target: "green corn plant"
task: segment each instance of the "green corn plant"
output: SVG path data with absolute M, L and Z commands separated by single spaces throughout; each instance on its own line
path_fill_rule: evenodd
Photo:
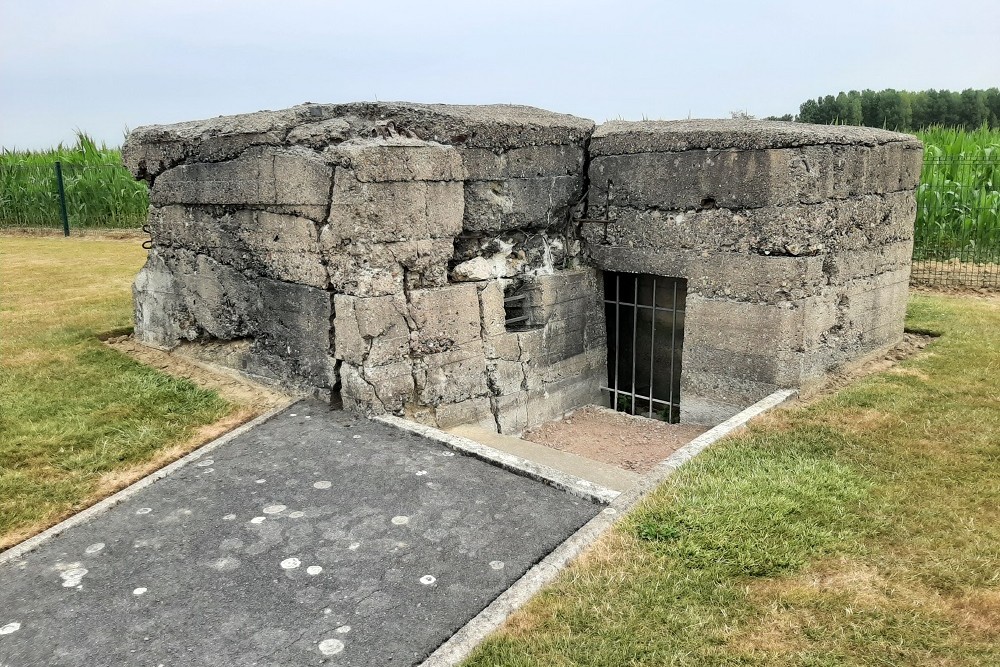
M 145 223 L 148 207 L 148 191 L 145 183 L 135 181 L 122 163 L 120 151 L 97 143 L 83 131 L 77 131 L 75 145 L 68 147 L 61 145 L 46 151 L 3 151 L 0 155 L 0 227 L 55 227 L 60 225 L 60 205 L 54 165 L 57 160 L 62 164 L 68 216 L 71 228 L 136 228 Z

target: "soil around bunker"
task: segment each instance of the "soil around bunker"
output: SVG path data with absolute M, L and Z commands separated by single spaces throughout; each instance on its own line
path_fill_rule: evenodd
M 706 431 L 710 427 L 687 424 L 671 424 L 657 420 L 618 412 L 596 406 L 586 406 L 563 417 L 532 428 L 522 434 L 523 439 L 590 459 L 614 465 L 627 470 L 642 473 L 650 470 L 678 449 Z

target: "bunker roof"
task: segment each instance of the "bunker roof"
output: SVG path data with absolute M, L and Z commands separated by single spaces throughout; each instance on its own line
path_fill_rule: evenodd
M 593 135 L 590 146 L 590 155 L 610 155 L 652 152 L 672 152 L 702 149 L 727 150 L 753 150 L 798 147 L 813 145 L 852 145 L 875 146 L 898 142 L 912 144 L 914 148 L 921 148 L 921 142 L 911 135 L 865 127 L 818 125 L 804 123 L 742 119 L 724 120 L 694 119 L 671 121 L 610 121 L 598 126 Z

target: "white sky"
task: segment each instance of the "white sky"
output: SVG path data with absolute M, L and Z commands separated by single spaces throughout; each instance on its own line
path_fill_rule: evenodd
M 817 2 L 798 0 L 657 2 L 638 0 L 505 0 L 486 3 L 469 0 L 352 1 L 288 0 L 0 0 L 0 147 L 41 148 L 72 139 L 75 127 L 116 146 L 126 128 L 289 106 L 303 102 L 342 102 L 378 99 L 455 103 L 521 103 L 595 119 L 723 117 L 741 108 L 759 116 L 796 112 L 803 99 L 850 89 L 986 88 L 1000 85 L 1000 6 L 996 0 L 844 0 Z

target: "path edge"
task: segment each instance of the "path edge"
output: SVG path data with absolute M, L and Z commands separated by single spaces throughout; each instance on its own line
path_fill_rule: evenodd
M 795 397 L 799 393 L 792 388 L 775 392 L 707 431 L 676 451 L 643 476 L 635 487 L 612 500 L 606 508 L 576 531 L 533 567 L 420 663 L 418 667 L 453 667 L 468 657 L 478 645 L 527 602 L 585 550 L 613 526 L 648 494 L 684 464 L 721 439 L 746 425 L 749 421 Z
M 199 447 L 173 462 L 152 472 L 120 490 L 34 536 L 0 552 L 0 566 L 21 558 L 71 528 L 84 524 L 101 515 L 157 481 L 175 472 L 221 446 L 273 418 L 302 399 L 295 397 L 286 400 L 274 408 Z
M 540 482 L 580 498 L 602 505 L 609 505 L 622 493 L 556 469 L 492 447 L 465 437 L 445 432 L 435 427 L 417 423 L 392 415 L 378 415 L 374 420 L 402 430 L 414 433 L 443 445 L 455 451 L 491 464 L 514 474 Z

